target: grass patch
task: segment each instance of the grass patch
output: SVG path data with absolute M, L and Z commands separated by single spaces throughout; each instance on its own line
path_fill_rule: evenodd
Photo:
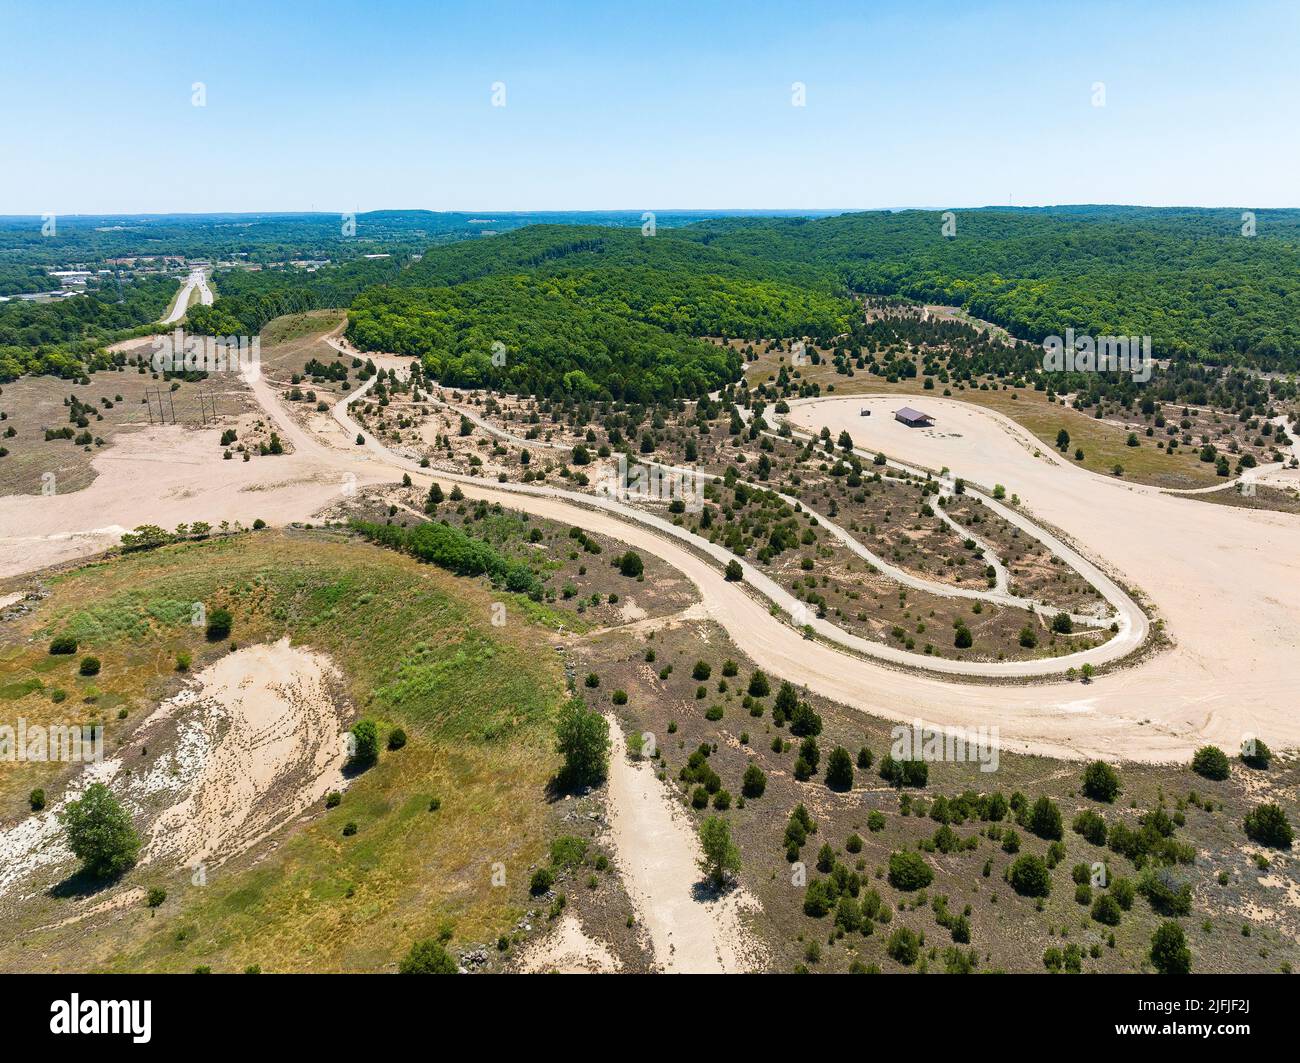
M 166 886 L 169 902 L 152 915 L 144 906 L 97 928 L 91 953 L 83 927 L 34 932 L 20 954 L 0 948 L 0 966 L 45 953 L 45 968 L 189 971 L 200 964 L 231 971 L 256 962 L 265 970 L 383 970 L 394 964 L 416 938 L 434 936 L 444 923 L 455 924 L 455 942 L 492 940 L 509 930 L 527 902 L 527 868 L 548 855 L 546 784 L 556 768 L 550 715 L 564 692 L 558 656 L 538 652 L 537 631 L 525 623 L 491 624 L 494 595 L 484 580 L 460 579 L 401 554 L 335 532 L 266 532 L 175 545 L 73 570 L 50 580 L 54 594 L 0 648 L 0 691 L 9 690 L 30 720 L 101 712 L 110 756 L 145 712 L 117 721 L 117 706 L 149 707 L 184 681 L 174 670 L 177 652 L 189 652 L 194 673 L 228 652 L 229 642 L 210 643 L 189 623 L 191 602 L 225 606 L 235 618 L 230 637 L 243 646 L 283 638 L 329 654 L 343 673 L 348 695 L 359 713 L 378 719 L 382 733 L 400 724 L 410 741 L 354 780 L 338 806 L 281 838 L 276 848 L 241 856 L 208 873 L 206 886 L 193 885 L 188 869 L 151 866 L 137 871 L 141 884 Z M 51 783 L 56 765 L 25 765 L 0 781 L 0 814 L 23 816 L 27 791 Z M 53 705 L 41 685 L 76 688 L 77 659 L 87 653 L 103 658 L 94 705 Z M 33 631 L 76 629 L 79 655 L 50 665 L 45 640 L 29 641 Z M 56 922 L 42 909 L 31 914 L 33 927 Z M 493 868 L 505 868 L 506 886 L 492 887 Z M 341 833 L 348 821 L 358 824 L 354 837 Z M 434 796 L 443 802 L 436 816 L 428 811 Z

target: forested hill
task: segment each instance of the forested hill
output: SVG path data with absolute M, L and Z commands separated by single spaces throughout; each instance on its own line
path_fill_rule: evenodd
M 748 337 L 799 334 L 821 337 L 840 320 L 839 297 L 848 291 L 896 295 L 956 305 L 1032 341 L 1073 328 L 1079 333 L 1150 335 L 1157 355 L 1292 371 L 1300 369 L 1300 210 L 1254 211 L 1254 236 L 1243 235 L 1243 211 L 1082 206 L 1044 209 L 989 209 L 954 212 L 955 234 L 946 238 L 940 211 L 864 212 L 818 219 L 745 217 L 708 220 L 644 237 L 639 231 L 588 226 L 534 226 L 494 238 L 432 249 L 400 276 L 399 285 L 427 289 L 489 284 L 487 279 L 514 275 L 548 279 L 567 294 L 674 332 Z M 362 294 L 355 305 L 356 335 L 418 351 L 420 327 L 408 316 L 418 297 Z
M 664 215 L 651 236 L 629 214 L 568 216 L 583 223 L 533 224 L 488 236 L 467 227 L 501 224 L 490 215 L 449 218 L 381 212 L 363 219 L 373 232 L 392 235 L 391 258 L 353 258 L 311 271 L 289 265 L 219 271 L 215 307 L 192 309 L 187 325 L 198 331 L 251 335 L 275 315 L 320 306 L 348 306 L 351 339 L 364 347 L 420 356 L 444 383 L 561 393 L 568 389 L 632 399 L 694 395 L 736 378 L 738 362 L 702 337 L 828 339 L 846 332 L 859 313 L 850 296 L 871 293 L 953 304 L 1035 342 L 1053 333 L 1151 335 L 1156 355 L 1293 372 L 1300 370 L 1300 210 L 1259 210 L 1252 215 L 1254 235 L 1243 235 L 1243 211 L 1083 206 L 955 211 L 953 236 L 944 236 L 944 215 L 935 211 L 871 212 L 815 218 Z M 0 377 L 33 370 L 72 373 L 115 328 L 151 321 L 158 295 L 152 291 L 121 323 L 72 300 L 36 309 L 0 306 Z M 201 240 L 226 239 L 227 228 L 255 246 L 260 238 L 281 250 L 289 240 L 326 239 L 296 217 L 240 228 L 233 218 L 200 231 Z M 99 226 L 96 237 L 125 252 L 136 237 L 127 226 Z M 452 227 L 416 245 L 409 242 L 436 224 Z M 494 343 L 506 348 L 504 365 L 491 362 Z M 31 283 L 17 272 L 8 283 Z
M 740 358 L 698 337 L 812 336 L 827 340 L 847 330 L 854 311 L 847 292 L 828 269 L 715 249 L 676 230 L 643 237 L 639 230 L 539 225 L 485 241 L 435 249 L 404 270 L 393 285 L 364 290 L 352 303 L 348 335 L 360 347 L 420 356 L 433 376 L 451 386 L 490 386 L 548 394 L 605 395 L 636 401 L 701 395 L 737 378 Z M 490 357 L 496 343 L 505 357 L 495 365 Z
M 1255 236 L 1243 236 L 1243 211 L 1106 207 L 1067 207 L 1038 210 L 998 209 L 955 212 L 956 235 L 944 237 L 940 212 L 915 211 L 856 214 L 810 221 L 734 219 L 702 223 L 685 232 L 716 250 L 827 269 L 852 289 L 960 305 L 975 315 L 1001 324 L 1020 337 L 1037 340 L 1072 327 L 1079 333 L 1151 335 L 1157 354 L 1242 363 L 1289 371 L 1300 369 L 1300 210 L 1263 210 L 1254 213 Z

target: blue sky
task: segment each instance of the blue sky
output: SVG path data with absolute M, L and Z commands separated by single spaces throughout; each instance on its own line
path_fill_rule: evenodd
M 254 2 L 159 3 L 114 1 L 0 2 L 0 214 L 414 208 L 442 210 L 947 207 L 1091 202 L 1259 207 L 1300 205 L 1300 5 L 1294 3 L 1035 3 L 623 2 Z M 506 107 L 492 107 L 492 83 L 505 83 Z M 791 106 L 793 82 L 806 85 L 806 107 Z M 191 106 L 194 82 L 206 85 L 206 107 Z M 1093 106 L 1096 82 L 1104 82 L 1105 106 Z

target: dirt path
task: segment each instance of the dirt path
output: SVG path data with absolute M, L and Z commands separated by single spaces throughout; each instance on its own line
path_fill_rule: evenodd
M 418 485 L 459 483 L 466 495 L 600 533 L 666 561 L 698 587 L 707 612 L 761 668 L 829 698 L 889 720 L 999 729 L 1003 749 L 1055 756 L 1163 761 L 1182 760 L 1208 741 L 1234 750 L 1248 731 L 1278 748 L 1300 747 L 1300 713 L 1293 676 L 1300 631 L 1300 521 L 1286 515 L 1215 507 L 1050 464 L 1037 441 L 985 410 L 945 402 L 946 453 L 925 433 L 875 440 L 862 434 L 868 421 L 884 432 L 889 417 L 858 418 L 859 398 L 838 401 L 854 440 L 935 469 L 947 465 L 978 481 L 1000 482 L 1021 495 L 1030 508 L 1151 592 L 1164 615 L 1176 649 L 1087 686 L 1059 681 L 1031 687 L 962 683 L 965 662 L 935 661 L 931 667 L 956 673 L 948 679 L 898 670 L 807 639 L 770 613 L 770 604 L 794 599 L 755 566 L 744 563 L 745 586 L 725 581 L 718 563 L 731 555 L 653 515 L 624 510 L 616 503 L 537 486 L 488 484 L 479 479 L 421 469 L 362 432 L 364 446 L 329 445 L 292 421 L 264 379 L 250 383 L 259 402 L 297 449 L 282 459 L 301 463 L 298 480 L 244 487 L 261 493 L 245 497 L 229 481 L 240 472 L 206 462 L 185 474 L 168 465 L 159 471 L 176 485 L 161 497 L 179 520 L 219 520 L 222 506 L 243 520 L 259 514 L 272 523 L 306 518 L 338 497 L 338 483 L 351 474 L 355 484 L 393 480 L 406 471 Z M 147 512 L 159 499 L 157 479 L 144 464 L 133 479 L 99 477 L 98 505 L 55 499 L 0 499 L 0 574 L 34 570 L 50 563 L 48 547 L 72 556 L 71 530 L 149 522 L 168 524 Z M 365 394 L 375 378 L 331 410 L 345 443 L 361 431 L 348 415 L 348 403 Z M 1097 649 L 1108 654 L 1146 629 L 1141 612 L 1122 619 L 1121 634 Z M 49 539 L 20 554 L 15 550 L 35 514 Z M 1079 557 L 1095 586 L 1114 585 L 1110 578 Z M 989 665 L 986 673 L 1015 676 L 1022 662 Z M 820 426 L 834 407 L 819 407 L 807 415 Z M 42 515 L 41 506 L 73 506 L 69 512 Z M 143 514 L 130 522 L 116 518 L 123 509 Z M 846 646 L 854 636 L 827 633 Z
M 674 805 L 647 761 L 632 763 L 625 754 L 626 741 L 617 721 L 610 717 L 610 735 L 613 746 L 608 784 L 609 826 L 617 864 L 642 926 L 648 931 L 657 965 L 667 973 L 730 973 L 761 968 L 762 949 L 742 924 L 741 911 L 758 906 L 748 894 L 738 889 L 718 899 L 696 893 L 702 879 L 697 863 L 701 855 L 698 838 L 686 814 Z
M 737 481 L 754 490 L 772 491 L 783 501 L 808 513 L 831 535 L 883 575 L 905 587 L 940 596 L 983 601 L 1007 607 L 1052 614 L 1060 610 L 1048 603 L 1009 594 L 1009 574 L 992 546 L 960 524 L 940 506 L 935 515 L 963 538 L 969 537 L 983 550 L 985 562 L 995 570 L 995 585 L 989 589 L 962 588 L 909 573 L 868 548 L 862 541 L 806 502 L 763 485 L 741 479 Z M 1145 639 L 1146 628 L 1127 629 L 1125 636 L 1104 650 L 1084 651 L 1046 661 L 1026 662 L 990 670 L 987 661 L 968 665 L 956 661 L 952 670 L 961 674 L 1061 674 L 1071 667 L 1080 667 L 1085 663 L 1099 664 L 1125 656 Z M 918 668 L 948 670 L 931 657 L 855 637 L 826 622 L 820 634 L 864 654 L 905 663 Z M 519 446 L 569 452 L 565 444 L 523 438 L 506 431 L 472 410 L 430 396 L 425 403 L 460 415 L 493 436 Z M 1075 555 L 1044 530 L 1020 516 L 1016 524 L 1050 548 L 1059 545 L 1064 560 Z M 1081 627 L 1103 627 L 1120 618 L 1120 611 L 1103 617 L 1074 613 L 1068 614 Z M 696 470 L 682 469 L 643 457 L 643 464 L 670 473 L 695 474 Z M 788 611 L 802 604 L 778 591 L 767 595 L 779 601 Z M 1120 589 L 1111 587 L 1115 596 L 1126 600 L 1128 616 L 1140 616 L 1140 610 Z M 954 498 L 953 484 L 949 479 L 941 483 L 940 498 Z M 327 341 L 343 354 L 350 353 L 348 348 L 333 340 Z M 741 410 L 742 420 L 748 421 L 748 410 Z M 989 505 L 997 511 L 1001 508 L 990 498 Z
M 1276 736 L 1280 744 L 1294 746 L 1300 738 L 1300 695 L 1293 679 L 1300 646 L 1300 520 L 1293 514 L 1211 505 L 1079 469 L 1006 418 L 961 402 L 928 398 L 924 406 L 938 418 L 933 429 L 908 429 L 891 418 L 898 399 L 884 395 L 791 404 L 790 420 L 805 430 L 848 430 L 860 447 L 932 468 L 947 466 L 1020 495 L 1031 512 L 1067 533 L 1148 594 L 1177 646 L 1134 670 L 1105 679 L 1089 692 L 1096 708 L 1127 701 L 1133 714 L 1177 728 L 1193 729 L 1233 750 L 1247 733 Z M 872 417 L 859 417 L 863 405 L 876 411 Z
M 1069 668 L 1118 660 L 1132 652 L 1147 636 L 1147 619 L 1129 596 L 1102 572 L 1064 544 L 1037 528 L 1030 533 L 1050 544 L 1117 608 L 1119 634 L 1101 645 L 1062 657 L 990 662 L 928 657 L 901 647 L 864 638 L 808 613 L 803 603 L 763 571 L 721 545 L 703 539 L 664 518 L 609 497 L 527 484 L 485 485 L 482 479 L 444 471 L 432 472 L 384 445 L 352 418 L 348 408 L 365 396 L 378 377 L 374 377 L 334 404 L 331 413 L 348 438 L 361 437 L 369 454 L 423 482 L 469 485 L 471 495 L 508 506 L 597 530 L 636 547 L 647 542 L 646 549 L 686 572 L 687 558 L 712 557 L 719 569 L 738 559 L 747 585 L 790 616 L 797 616 L 821 638 L 863 656 L 911 668 L 954 676 L 1024 678 L 1061 675 Z M 856 552 L 887 569 L 898 581 L 948 596 L 1001 601 L 997 591 L 978 591 L 929 583 L 887 565 L 831 521 L 822 518 L 824 526 Z M 320 450 L 320 444 L 278 409 L 271 416 L 280 418 L 283 430 L 300 450 Z M 705 573 L 718 598 L 727 598 L 729 585 L 716 568 L 694 569 Z M 248 381 L 262 404 L 275 403 L 274 392 L 262 379 Z M 404 368 L 408 360 L 375 356 L 379 368 Z M 652 531 L 649 541 L 627 525 L 630 520 Z M 1028 529 L 1034 526 L 1023 517 L 1010 512 L 1009 518 Z M 1032 600 L 1008 598 L 1007 604 L 1024 606 Z M 792 637 L 803 639 L 793 628 L 778 621 Z M 1095 618 L 1079 617 L 1081 623 L 1096 624 Z M 616 515 L 612 521 L 603 518 L 603 512 Z M 988 503 L 1002 513 L 1000 505 L 989 499 Z M 694 580 L 703 591 L 706 583 Z

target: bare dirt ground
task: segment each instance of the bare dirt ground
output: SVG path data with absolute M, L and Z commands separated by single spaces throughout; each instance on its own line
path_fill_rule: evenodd
M 286 638 L 274 644 L 237 649 L 195 676 L 185 690 L 157 707 L 119 756 L 88 765 L 53 806 L 0 833 L 0 904 L 6 894 L 26 893 L 22 900 L 48 903 L 37 896 L 51 873 L 73 873 L 76 860 L 64 841 L 57 814 L 94 782 L 111 782 L 138 825 L 146 824 L 140 862 L 192 867 L 218 864 L 245 851 L 333 789 L 345 786 L 342 770 L 346 757 L 340 676 L 324 655 L 291 646 Z M 84 909 L 63 920 L 85 918 L 114 902 L 115 895 L 94 891 Z
M 1051 467 L 1038 440 L 986 411 L 930 399 L 948 431 L 960 424 L 961 436 L 896 435 L 888 418 L 858 418 L 858 398 L 828 401 L 807 414 L 818 427 L 837 410 L 856 441 L 935 468 L 945 464 L 979 482 L 1002 482 L 1036 514 L 1063 529 L 1091 553 L 1150 590 L 1178 649 L 1087 686 L 1063 681 L 1032 687 L 962 683 L 903 672 L 807 639 L 770 613 L 770 602 L 748 591 L 767 577 L 745 564 L 746 584 L 726 582 L 716 562 L 668 536 L 671 529 L 632 523 L 610 513 L 575 506 L 565 491 L 489 485 L 457 477 L 467 495 L 587 528 L 669 562 L 700 588 L 708 613 L 733 635 L 761 667 L 835 700 L 893 720 L 1000 727 L 1003 747 L 1060 756 L 1165 761 L 1185 758 L 1207 740 L 1235 749 L 1245 733 L 1259 734 L 1276 747 L 1300 746 L 1300 713 L 1294 713 L 1292 673 L 1300 609 L 1295 557 L 1300 527 L 1291 516 L 1211 507 L 1082 472 Z M 276 392 L 264 379 L 251 382 L 255 396 L 295 450 L 271 463 L 251 461 L 258 478 L 241 484 L 242 463 L 179 465 L 137 454 L 104 494 L 0 501 L 0 570 L 13 574 L 92 550 L 93 542 L 69 542 L 68 535 L 112 525 L 224 519 L 303 520 L 339 496 L 340 484 L 391 481 L 405 472 L 426 489 L 433 476 L 366 436 L 363 446 L 321 442 L 284 412 Z M 344 435 L 360 431 L 341 401 L 332 412 Z M 101 547 L 113 534 L 94 533 Z M 446 488 L 454 479 L 437 473 Z
M 547 935 L 531 944 L 518 960 L 519 970 L 524 973 L 614 973 L 621 969 L 621 964 L 605 945 L 587 935 L 576 915 L 565 915 Z
M 155 524 L 169 530 L 182 522 L 205 521 L 216 527 L 223 521 L 248 525 L 258 518 L 277 525 L 310 517 L 316 510 L 369 483 L 392 478 L 377 469 L 371 474 L 361 465 L 334 471 L 298 453 L 249 460 L 223 460 L 219 440 L 221 429 L 190 430 L 169 424 L 119 436 L 112 445 L 94 456 L 95 480 L 85 489 L 48 495 L 0 497 L 0 578 L 45 567 L 115 546 L 122 533 L 142 524 Z
M 612 748 L 609 779 L 610 829 L 617 863 L 642 925 L 648 930 L 657 964 L 668 973 L 731 973 L 762 968 L 761 947 L 745 928 L 742 913 L 758 904 L 739 887 L 715 897 L 701 887 L 702 875 L 697 865 L 701 855 L 698 839 L 689 820 L 675 805 L 647 762 L 632 762 L 625 753 L 626 739 L 616 720 L 609 719 Z
M 1013 422 L 967 404 L 928 398 L 922 407 L 937 417 L 934 429 L 909 429 L 891 417 L 897 399 L 853 397 L 793 406 L 790 420 L 800 428 L 849 430 L 857 445 L 880 450 L 894 458 L 936 468 L 946 466 L 988 485 L 999 483 L 1020 496 L 1029 511 L 1066 532 L 1084 548 L 1148 594 L 1177 646 L 1134 670 L 1097 684 L 1078 708 L 1095 713 L 1109 702 L 1146 700 L 1150 720 L 1195 728 L 1234 749 L 1245 733 L 1274 734 L 1288 746 L 1298 740 L 1293 664 L 1300 646 L 1300 521 L 1293 515 L 1203 505 L 1150 488 L 1087 472 L 1059 458 Z M 864 405 L 874 410 L 871 417 L 859 416 Z
M 200 719 L 205 750 L 185 797 L 154 820 L 145 854 L 146 860 L 171 856 L 191 867 L 210 859 L 243 851 L 334 789 L 343 789 L 346 752 L 342 739 L 343 726 L 334 692 L 342 679 L 325 656 L 294 647 L 285 639 L 274 644 L 242 648 L 198 674 L 195 686 L 173 700 L 210 706 Z M 164 705 L 160 712 L 174 711 L 176 705 Z

